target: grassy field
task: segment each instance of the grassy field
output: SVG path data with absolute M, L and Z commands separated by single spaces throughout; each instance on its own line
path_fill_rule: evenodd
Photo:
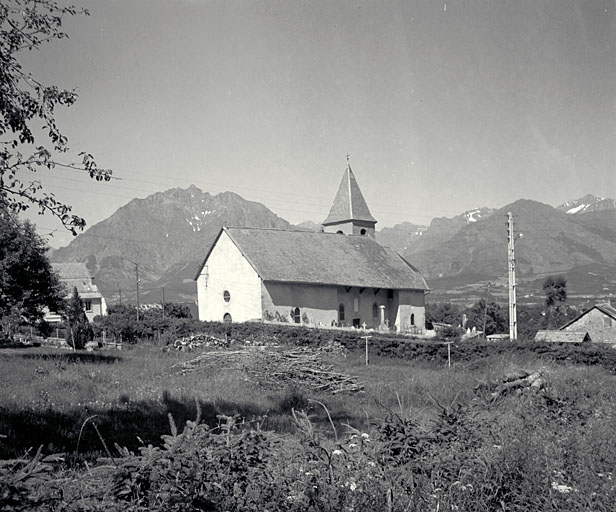
M 180 435 L 187 421 L 200 416 L 201 423 L 212 428 L 229 421 L 232 415 L 238 431 L 274 432 L 277 440 L 295 446 L 277 454 L 278 459 L 299 449 L 309 465 L 320 459 L 305 447 L 318 445 L 328 454 L 329 482 L 334 482 L 336 467 L 331 454 L 345 448 L 348 457 L 351 436 L 362 432 L 381 440 L 369 449 L 381 450 L 369 457 L 367 450 L 344 463 L 356 470 L 358 480 L 373 481 L 372 469 L 382 463 L 388 489 L 373 488 L 360 503 L 355 492 L 344 504 L 330 510 L 367 510 L 368 496 L 381 493 L 383 507 L 389 507 L 387 493 L 403 494 L 410 504 L 420 488 L 427 492 L 414 508 L 392 506 L 391 510 L 434 510 L 436 498 L 442 510 L 473 510 L 498 505 L 500 510 L 609 510 L 616 497 L 612 472 L 616 466 L 616 376 L 597 355 L 592 364 L 574 364 L 576 347 L 562 347 L 572 353 L 556 358 L 534 351 L 518 350 L 457 359 L 455 347 L 451 369 L 442 357 L 408 360 L 374 355 L 366 367 L 362 350 L 327 357 L 327 362 L 365 385 L 365 393 L 334 395 L 309 391 L 296 384 L 262 387 L 245 372 L 220 365 L 181 375 L 173 365 L 195 357 L 198 353 L 164 352 L 154 345 L 136 345 L 122 351 L 80 352 L 40 348 L 0 350 L 0 373 L 5 384 L 0 388 L 0 459 L 28 458 L 42 445 L 42 455 L 61 453 L 64 461 L 62 471 L 80 472 L 83 463 L 96 464 L 95 458 L 106 455 L 105 443 L 113 457 L 120 457 L 114 444 L 136 454 L 141 446 L 161 447 L 161 436 L 173 432 Z M 492 397 L 481 386 L 517 370 L 540 371 L 547 385 L 539 394 L 514 394 Z M 292 409 L 306 411 L 309 428 L 292 416 Z M 300 450 L 294 443 L 306 438 L 306 427 L 315 438 Z M 395 479 L 390 471 L 404 466 L 404 478 Z M 410 460 L 422 461 L 421 471 L 409 468 Z M 424 484 L 415 483 L 414 491 L 404 484 L 405 478 Z M 410 438 L 423 449 L 408 448 Z M 497 490 L 515 484 L 515 492 Z M 284 482 L 283 473 L 275 481 Z

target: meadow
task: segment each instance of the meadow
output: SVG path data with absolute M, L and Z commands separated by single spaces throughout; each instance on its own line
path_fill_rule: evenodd
M 451 368 L 447 364 L 446 347 L 433 342 L 401 348 L 372 345 L 369 366 L 365 362 L 362 347 L 350 342 L 348 354 L 324 354 L 325 363 L 363 383 L 365 392 L 340 394 L 312 391 L 300 383 L 284 382 L 277 386 L 256 382 L 247 372 L 219 364 L 183 374 L 174 365 L 195 358 L 200 352 L 164 351 L 152 344 L 125 345 L 122 351 L 77 352 L 48 348 L 10 349 L 0 350 L 0 450 L 1 504 L 21 503 L 15 510 L 553 510 L 612 510 L 616 497 L 616 369 L 610 349 L 564 346 L 477 347 L 475 352 L 462 345 L 453 346 Z M 543 389 L 524 389 L 510 393 L 494 393 L 493 383 L 518 370 L 542 373 Z M 271 350 L 289 350 L 285 345 Z

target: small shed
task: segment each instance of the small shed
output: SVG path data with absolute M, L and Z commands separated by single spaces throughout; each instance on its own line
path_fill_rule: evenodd
M 494 334 L 486 336 L 486 339 L 489 341 L 500 342 L 509 340 L 509 334 Z
M 570 343 L 576 343 L 591 342 L 592 340 L 588 332 L 584 331 L 572 331 L 550 330 L 539 330 L 536 335 L 534 341 L 537 342 Z

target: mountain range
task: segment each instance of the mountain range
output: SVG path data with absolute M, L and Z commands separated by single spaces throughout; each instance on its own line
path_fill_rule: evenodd
M 490 282 L 490 293 L 506 297 L 507 255 L 506 214 L 511 211 L 514 221 L 516 265 L 521 299 L 540 300 L 541 284 L 546 275 L 558 273 L 568 275 L 570 297 L 609 295 L 616 292 L 616 200 L 588 195 L 555 207 L 535 201 L 522 199 L 500 209 L 478 208 L 451 218 L 435 218 L 428 227 L 405 222 L 376 231 L 378 242 L 393 248 L 425 274 L 435 299 L 468 301 L 483 295 Z M 237 226 L 318 230 L 321 226 L 310 221 L 294 226 L 274 213 L 261 203 L 249 201 L 234 193 L 228 192 L 212 195 L 193 186 L 186 189 L 176 188 L 131 201 L 108 218 L 94 225 L 66 246 L 51 252 L 51 259 L 58 262 L 85 261 L 109 303 L 135 300 L 137 278 L 139 282 L 141 303 L 160 302 L 164 293 L 166 301 L 193 301 L 196 295 L 193 277 L 222 225 Z

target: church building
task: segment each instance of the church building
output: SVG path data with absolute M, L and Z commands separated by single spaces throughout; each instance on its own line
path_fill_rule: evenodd
M 372 328 L 419 334 L 423 332 L 425 321 L 425 297 L 428 287 L 421 273 L 392 249 L 380 245 L 375 239 L 376 220 L 371 214 L 350 166 L 347 165 L 330 211 L 319 232 L 257 228 L 223 227 L 206 256 L 196 278 L 197 283 L 199 318 L 203 321 L 275 321 L 317 326 L 339 326 Z

